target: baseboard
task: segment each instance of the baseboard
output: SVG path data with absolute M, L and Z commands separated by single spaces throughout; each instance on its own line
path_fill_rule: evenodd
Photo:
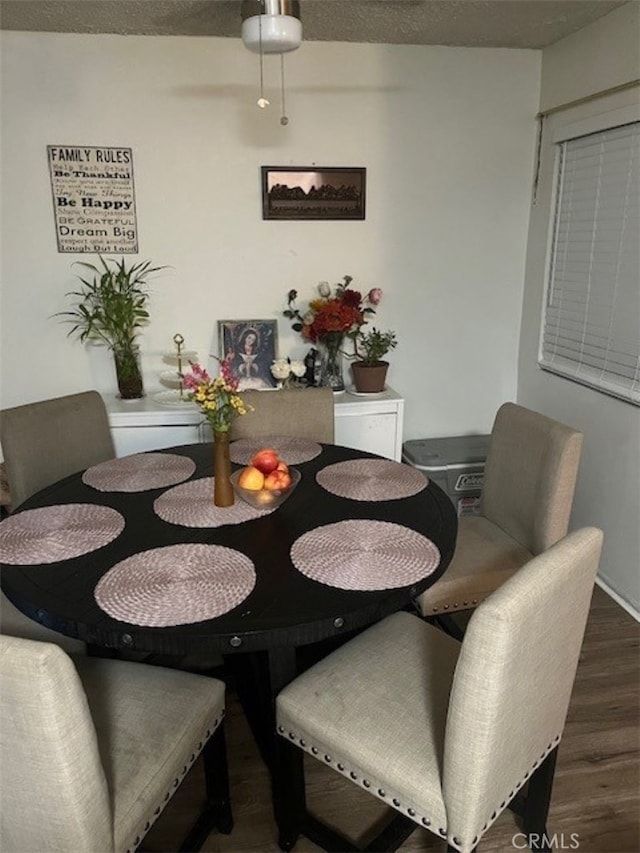
M 640 614 L 630 603 L 626 601 L 610 587 L 608 583 L 598 576 L 596 578 L 596 584 L 638 622 L 640 622 Z

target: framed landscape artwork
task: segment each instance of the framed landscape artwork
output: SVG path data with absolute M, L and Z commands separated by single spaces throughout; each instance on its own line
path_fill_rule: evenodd
M 266 390 L 276 388 L 277 382 L 270 370 L 272 362 L 277 358 L 277 320 L 219 320 L 218 326 L 219 357 L 223 359 L 228 357 L 232 374 L 238 381 L 238 390 Z
M 263 219 L 274 220 L 365 220 L 366 168 L 356 167 L 284 167 L 262 166 Z

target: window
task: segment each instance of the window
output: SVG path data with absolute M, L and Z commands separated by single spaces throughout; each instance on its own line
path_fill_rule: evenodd
M 640 185 L 640 121 L 561 142 L 559 146 L 559 161 L 549 277 L 539 363 L 542 368 L 640 405 L 640 224 L 639 207 Z

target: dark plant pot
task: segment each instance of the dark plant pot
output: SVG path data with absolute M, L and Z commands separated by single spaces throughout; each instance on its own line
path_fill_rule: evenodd
M 139 351 L 136 349 L 114 349 L 113 351 L 119 392 L 122 399 L 133 399 L 142 398 L 144 395 L 143 383 L 139 360 Z
M 388 362 L 382 361 L 378 361 L 371 365 L 367 365 L 362 362 L 355 361 L 351 365 L 351 369 L 354 381 L 355 390 L 360 393 L 377 393 L 384 390 L 387 372 L 389 366 Z

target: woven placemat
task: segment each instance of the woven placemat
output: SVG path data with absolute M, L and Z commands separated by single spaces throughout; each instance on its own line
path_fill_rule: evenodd
M 422 580 L 436 569 L 440 562 L 440 552 L 433 542 L 415 531 L 398 524 L 372 520 L 348 520 L 316 528 L 300 537 L 291 547 L 291 559 L 296 568 L 305 576 L 325 585 L 345 590 L 371 591 L 403 587 Z
M 175 454 L 151 453 L 140 453 L 103 462 L 86 470 L 82 478 L 84 483 L 101 492 L 138 492 L 166 487 L 182 482 L 190 477 L 195 470 L 195 463 L 189 458 Z
M 27 510 L 7 517 L 0 525 L 0 562 L 22 565 L 47 564 L 69 559 L 97 550 L 115 539 L 123 531 L 125 524 L 124 518 L 115 509 L 89 504 L 66 504 Z
M 412 496 L 426 488 L 428 480 L 418 469 L 390 460 L 364 459 L 354 459 L 327 466 L 316 475 L 317 483 L 331 493 L 341 497 L 362 501 L 384 501 L 400 499 Z
M 284 462 L 289 465 L 301 464 L 318 456 L 322 451 L 321 445 L 316 442 L 307 439 L 285 436 L 265 436 L 260 438 L 240 439 L 230 444 L 230 455 L 233 462 L 243 465 L 248 465 L 253 455 L 259 450 L 265 448 L 273 448 Z
M 214 477 L 200 478 L 170 489 L 155 500 L 153 509 L 157 515 L 168 523 L 191 528 L 211 528 L 229 524 L 237 524 L 263 516 L 273 511 L 273 509 L 261 510 L 255 509 L 236 495 L 233 506 L 221 508 L 214 505 Z
M 232 549 L 217 545 L 193 544 L 181 544 L 148 550 L 123 560 L 106 573 L 95 588 L 94 597 L 100 608 L 114 618 L 132 624 L 148 627 L 165 627 L 209 620 L 228 612 L 241 603 L 250 593 L 255 585 L 256 577 L 252 561 L 245 555 Z

